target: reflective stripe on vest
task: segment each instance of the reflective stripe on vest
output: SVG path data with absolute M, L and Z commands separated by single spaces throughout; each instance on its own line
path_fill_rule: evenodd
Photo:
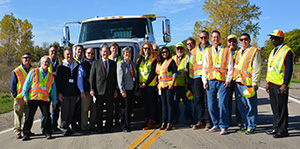
M 50 102 L 50 98 L 49 98 L 52 87 L 52 85 L 54 82 L 54 78 L 52 74 L 51 73 L 47 73 L 46 77 L 43 79 L 41 70 L 38 68 L 36 68 L 32 70 L 32 79 L 31 86 L 29 90 L 29 99 L 32 100 L 41 100 L 45 101 Z
M 275 48 L 271 51 L 268 62 L 268 66 L 267 77 L 266 79 L 268 83 L 269 82 L 279 85 L 283 85 L 284 80 L 284 76 L 285 70 L 284 61 L 288 52 L 291 51 L 293 54 L 293 58 L 295 57 L 294 53 L 291 48 L 286 45 L 285 45 L 278 49 L 279 51 L 275 54 L 274 58 L 273 55 Z M 291 81 L 290 79 L 290 81 L 288 85 L 288 87 L 290 87 Z
M 169 60 L 165 60 L 162 65 L 158 63 L 156 67 L 156 73 L 158 74 L 159 82 L 158 87 L 159 89 L 163 89 L 167 87 L 172 84 L 173 76 L 173 74 L 171 70 L 169 73 L 168 68 L 169 66 L 173 60 L 171 57 Z
M 241 83 L 244 85 L 248 86 L 252 86 L 252 72 L 253 68 L 252 66 L 254 57 L 256 53 L 257 51 L 258 53 L 258 49 L 254 47 L 249 47 L 241 56 L 241 52 L 238 52 L 237 56 L 236 56 L 234 72 L 233 79 L 234 80 L 238 79 L 236 78 L 241 78 Z
M 222 46 L 221 50 L 217 56 L 216 52 L 213 46 L 211 46 L 208 50 L 208 60 L 206 72 L 207 74 L 207 78 L 208 80 L 212 80 L 216 79 L 220 81 L 226 81 L 227 77 L 228 68 L 229 56 L 231 53 L 229 48 L 227 47 Z
M 53 65 L 51 61 L 50 64 L 48 68 L 48 71 L 49 73 L 53 73 Z M 57 61 L 59 65 L 60 64 L 62 63 L 62 58 L 61 57 L 57 57 Z
M 139 81 L 140 83 L 144 83 L 146 82 L 151 71 L 151 66 L 155 59 L 152 59 L 150 62 L 149 59 L 147 59 L 147 60 L 143 62 L 143 61 L 142 59 L 138 67 L 139 73 Z M 156 75 L 155 77 L 148 86 L 156 86 L 157 79 Z M 140 59 L 137 59 L 137 63 L 139 60 Z
M 18 80 L 17 87 L 17 94 L 16 99 L 23 99 L 22 90 L 23 92 L 23 85 L 25 81 L 28 74 L 22 66 L 21 64 L 20 66 L 15 69 L 14 69 L 12 73 L 14 72 L 16 75 Z M 30 71 L 32 68 L 32 67 L 28 70 Z
M 115 61 L 117 65 L 121 60 L 122 60 L 120 56 L 117 56 L 117 60 Z M 108 57 L 109 59 L 114 61 L 111 56 L 110 54 Z
M 177 76 L 176 80 L 174 84 L 174 86 L 185 86 L 185 77 L 186 59 L 185 55 L 183 55 L 181 60 L 178 65 L 178 59 L 177 55 L 176 55 L 171 58 L 174 60 L 176 64 L 178 69 L 177 70 L 178 75 Z
M 199 47 L 194 48 L 191 52 L 191 57 L 189 59 L 189 77 L 192 78 L 193 78 L 198 75 L 202 75 L 203 61 L 203 54 L 206 53 L 204 52 L 212 46 L 210 45 L 206 47 L 203 51 L 202 53 L 199 48 Z

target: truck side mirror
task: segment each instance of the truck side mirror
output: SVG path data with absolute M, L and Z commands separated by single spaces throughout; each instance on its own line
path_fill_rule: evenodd
M 168 19 L 164 19 L 162 23 L 163 27 L 163 39 L 165 43 L 167 43 L 171 42 L 171 38 L 170 25 L 170 20 Z
M 69 44 L 70 38 L 69 27 L 68 26 L 64 26 L 63 29 L 63 38 L 60 42 L 60 46 L 68 46 Z

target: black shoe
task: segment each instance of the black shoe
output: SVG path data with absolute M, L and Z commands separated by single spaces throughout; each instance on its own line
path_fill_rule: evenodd
M 53 132 L 57 132 L 62 131 L 58 128 L 57 127 L 53 128 Z
M 105 133 L 111 133 L 112 132 L 111 129 L 105 129 Z
M 271 130 L 273 131 L 266 131 L 265 133 L 269 135 L 273 135 L 277 133 L 277 131 L 275 130 Z
M 30 136 L 28 135 L 24 135 L 24 138 L 23 136 L 22 141 L 25 141 L 30 140 Z
M 31 136 L 35 136 L 35 133 L 29 132 L 30 137 Z
M 53 139 L 54 137 L 53 138 L 51 134 L 47 134 L 45 135 L 47 139 Z
M 282 133 L 278 132 L 272 136 L 275 138 L 279 138 L 288 137 L 290 135 L 286 132 L 287 133 Z

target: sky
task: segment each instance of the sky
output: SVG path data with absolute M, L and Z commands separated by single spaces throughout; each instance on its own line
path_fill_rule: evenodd
M 55 41 L 59 41 L 62 37 L 62 29 L 65 22 L 82 21 L 88 18 L 92 18 L 96 16 L 102 17 L 109 16 L 118 16 L 135 15 L 139 16 L 145 14 L 156 14 L 156 16 L 166 16 L 171 22 L 171 36 L 172 40 L 169 45 L 173 45 L 186 39 L 191 36 L 194 30 L 194 25 L 196 21 L 208 19 L 203 9 L 204 0 L 150 0 L 146 1 L 142 0 L 61 0 L 53 0 L 49 1 L 43 0 L 0 0 L 0 19 L 2 19 L 5 14 L 9 14 L 12 12 L 16 18 L 23 20 L 27 19 L 33 25 L 34 45 L 42 46 L 43 43 L 52 43 Z M 258 38 L 258 46 L 260 47 L 264 46 L 264 42 L 270 38 L 266 35 L 277 29 L 281 29 L 284 33 L 300 27 L 300 13 L 299 8 L 300 4 L 300 0 L 250 0 L 250 4 L 254 4 L 260 7 L 262 14 L 259 21 L 260 27 Z M 157 19 L 153 24 L 155 37 L 158 44 L 163 44 L 162 37 L 162 19 Z M 77 43 L 80 26 L 78 25 L 70 25 L 71 43 Z

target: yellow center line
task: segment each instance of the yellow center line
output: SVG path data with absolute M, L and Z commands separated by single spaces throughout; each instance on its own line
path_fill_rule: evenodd
M 135 148 L 143 141 L 155 131 L 155 129 L 151 129 L 147 131 L 139 138 L 130 145 L 126 148 L 128 149 L 134 149 Z
M 151 145 L 152 143 L 153 145 L 153 141 L 154 143 L 165 130 L 160 130 L 158 131 L 146 142 L 139 148 L 142 149 L 146 149 L 150 147 Z

